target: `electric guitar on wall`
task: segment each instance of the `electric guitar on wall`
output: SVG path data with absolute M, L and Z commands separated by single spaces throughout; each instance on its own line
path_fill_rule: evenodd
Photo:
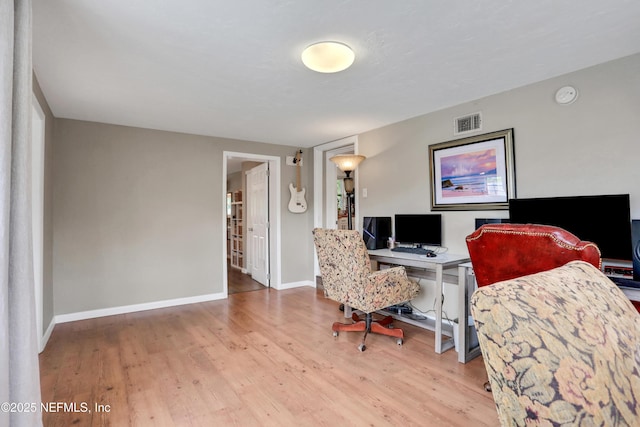
M 305 194 L 306 190 L 301 186 L 301 159 L 302 149 L 296 152 L 294 160 L 296 167 L 296 186 L 294 187 L 292 183 L 289 184 L 289 188 L 291 193 L 291 198 L 288 207 L 289 211 L 293 213 L 304 213 L 307 209 L 307 204 L 305 198 Z

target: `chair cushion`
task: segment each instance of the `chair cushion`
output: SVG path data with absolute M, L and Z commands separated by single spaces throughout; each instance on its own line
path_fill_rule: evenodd
M 471 309 L 500 420 L 503 426 L 547 425 L 598 426 L 640 426 L 640 340 L 640 316 L 619 288 L 590 263 L 575 261 L 555 269 L 494 284 L 478 289 L 471 298 Z

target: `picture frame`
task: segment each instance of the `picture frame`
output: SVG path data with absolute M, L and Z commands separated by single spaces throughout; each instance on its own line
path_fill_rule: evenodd
M 429 146 L 429 163 L 431 182 L 431 210 L 508 210 L 509 199 L 516 197 L 515 176 L 514 132 L 511 128 L 503 130 L 441 143 Z

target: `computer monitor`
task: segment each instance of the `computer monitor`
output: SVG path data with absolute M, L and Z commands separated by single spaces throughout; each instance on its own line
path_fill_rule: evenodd
M 572 233 L 582 240 L 594 242 L 599 248 L 604 259 L 632 260 L 630 202 L 629 194 L 610 195 L 578 196 L 520 199 L 510 199 L 509 204 L 510 223 L 526 223 L 550 225 L 562 228 Z
M 442 246 L 442 223 L 440 214 L 396 214 L 394 224 L 395 242 L 402 244 L 408 244 L 418 246 Z
M 389 237 L 391 237 L 391 217 L 363 217 L 363 239 L 368 250 L 382 249 L 387 247 Z
M 504 223 L 508 223 L 510 219 L 500 218 L 476 218 L 475 221 L 475 229 L 477 229 L 483 225 L 488 224 Z

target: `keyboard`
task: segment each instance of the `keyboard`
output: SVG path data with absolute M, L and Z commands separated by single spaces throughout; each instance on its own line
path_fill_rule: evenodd
M 431 254 L 435 255 L 435 253 L 431 250 L 425 248 L 411 247 L 396 247 L 390 250 L 394 252 L 407 253 L 422 255 L 427 255 Z
M 631 279 L 624 278 L 613 276 L 609 276 L 609 279 L 614 282 L 617 286 L 640 289 L 640 281 L 636 281 Z

